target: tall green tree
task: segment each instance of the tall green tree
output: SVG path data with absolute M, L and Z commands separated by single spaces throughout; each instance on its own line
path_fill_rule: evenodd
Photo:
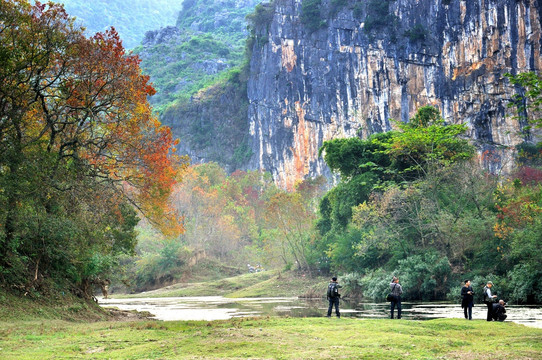
M 320 151 L 331 170 L 339 173 L 342 181 L 324 197 L 320 205 L 321 218 L 319 226 L 324 234 L 333 228 L 344 229 L 351 219 L 353 207 L 366 201 L 374 190 L 391 185 L 404 183 L 425 177 L 429 169 L 447 166 L 461 160 L 470 159 L 474 154 L 474 148 L 462 136 L 467 130 L 466 125 L 445 124 L 437 109 L 430 107 L 422 107 L 408 124 L 399 124 L 399 130 L 370 136 L 367 140 L 357 138 L 329 140 L 324 143 Z
M 320 217 L 318 227 L 322 236 L 317 246 L 327 257 L 331 269 L 368 274 L 379 268 L 402 269 L 416 262 L 415 258 L 408 260 L 412 255 L 432 252 L 446 258 L 442 274 L 465 261 L 476 249 L 476 242 L 468 242 L 466 235 L 492 237 L 491 228 L 492 220 L 487 220 L 487 194 L 492 192 L 482 185 L 488 181 L 465 162 L 474 156 L 474 148 L 462 136 L 467 128 L 463 125 L 446 124 L 436 108 L 422 106 L 408 124 L 398 124 L 398 131 L 374 135 L 365 140 L 356 138 L 331 140 L 325 143 L 321 150 L 327 164 L 342 177 L 340 182 L 324 196 L 320 204 Z M 422 294 L 429 298 L 442 297 L 446 289 L 446 284 L 435 294 Z M 483 225 L 479 232 L 468 229 L 479 224 Z M 465 176 L 456 176 L 461 171 Z M 421 294 L 412 294 L 414 299 Z

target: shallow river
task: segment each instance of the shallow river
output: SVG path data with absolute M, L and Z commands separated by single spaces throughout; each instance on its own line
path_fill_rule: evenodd
M 153 314 L 156 319 L 168 321 L 179 320 L 220 320 L 248 316 L 265 316 L 318 317 L 325 316 L 327 311 L 327 300 L 307 300 L 295 298 L 249 298 L 231 299 L 218 296 L 210 297 L 147 298 L 113 299 L 98 299 L 100 304 L 105 307 L 116 307 L 123 310 L 130 310 L 147 311 Z M 403 302 L 403 318 L 421 320 L 439 318 L 463 318 L 463 312 L 459 304 L 439 303 L 413 303 Z M 366 303 L 341 301 L 341 316 L 345 317 L 368 318 L 385 318 L 389 316 L 389 303 Z M 542 306 L 519 306 L 509 305 L 507 308 L 508 320 L 527 325 L 542 328 Z M 484 304 L 477 304 L 473 309 L 473 319 L 485 319 L 487 309 Z

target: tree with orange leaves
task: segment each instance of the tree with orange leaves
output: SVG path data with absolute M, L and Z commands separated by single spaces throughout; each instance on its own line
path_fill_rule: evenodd
M 141 73 L 138 57 L 126 53 L 114 28 L 87 39 L 61 5 L 52 3 L 31 5 L 25 0 L 0 1 L 0 209 L 0 282 L 26 289 L 37 289 L 55 270 L 85 295 L 89 294 L 90 282 L 110 271 L 118 254 L 132 252 L 135 242 L 134 226 L 137 222 L 134 207 L 165 231 L 173 234 L 182 232 L 182 222 L 168 203 L 169 194 L 186 162 L 184 158 L 174 156 L 175 141 L 169 128 L 162 126 L 153 115 L 147 100 L 155 92 L 146 76 Z

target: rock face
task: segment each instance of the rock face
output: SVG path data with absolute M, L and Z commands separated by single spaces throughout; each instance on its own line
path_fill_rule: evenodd
M 182 36 L 182 30 L 174 26 L 167 26 L 167 27 L 156 30 L 147 31 L 143 40 L 142 41 L 142 46 L 150 46 L 157 45 L 169 42 L 172 39 Z
M 257 28 L 257 36 L 267 41 L 255 42 L 251 60 L 251 72 L 248 84 L 250 145 L 254 154 L 249 167 L 269 170 L 280 185 L 291 189 L 297 181 L 305 177 L 331 174 L 317 151 L 325 140 L 340 137 L 367 136 L 375 132 L 388 131 L 394 127 L 393 119 L 405 122 L 415 113 L 418 107 L 430 104 L 439 108 L 448 123 L 467 123 L 480 152 L 481 160 L 487 168 L 494 170 L 505 167 L 513 145 L 527 140 L 517 135 L 521 126 L 506 106 L 519 89 L 514 88 L 503 74 L 542 70 L 541 47 L 542 40 L 541 31 L 542 5 L 539 0 L 389 0 L 387 19 L 394 20 L 386 25 L 374 26 L 370 32 L 366 30 L 371 1 L 351 1 L 340 9 L 332 9 L 328 0 L 323 0 L 320 9 L 325 26 L 311 32 L 300 20 L 302 0 L 275 0 L 273 22 Z

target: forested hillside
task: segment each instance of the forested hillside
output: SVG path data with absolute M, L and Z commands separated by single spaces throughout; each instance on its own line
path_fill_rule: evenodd
M 513 175 L 505 176 L 492 174 L 480 167 L 481 160 L 495 161 L 476 157 L 473 146 L 462 136 L 467 128 L 463 125 L 446 125 L 435 108 L 425 106 L 406 124 L 398 124 L 400 130 L 374 135 L 365 140 L 355 138 L 330 140 L 321 147 L 327 164 L 341 175 L 341 182 L 324 196 L 320 203 L 320 218 L 317 225 L 321 235 L 319 249 L 329 257 L 329 269 L 349 273 L 347 283 L 366 297 L 381 300 L 389 287 L 391 275 L 400 276 L 405 290 L 404 298 L 420 300 L 457 299 L 461 279 L 471 279 L 478 293 L 486 281 L 491 280 L 499 284 L 499 296 L 518 303 L 540 302 L 542 263 L 535 254 L 535 248 L 542 243 L 542 146 L 527 143 L 518 148 L 519 155 Z
M 104 31 L 112 26 L 117 30 L 123 42 L 123 46 L 128 49 L 132 49 L 141 43 L 145 33 L 150 30 L 175 24 L 179 12 L 182 6 L 183 0 L 94 0 L 90 1 L 80 0 L 56 0 L 55 3 L 59 3 L 64 5 L 67 12 L 71 15 L 77 17 L 77 24 L 85 26 L 88 35 L 93 35 L 97 32 Z

